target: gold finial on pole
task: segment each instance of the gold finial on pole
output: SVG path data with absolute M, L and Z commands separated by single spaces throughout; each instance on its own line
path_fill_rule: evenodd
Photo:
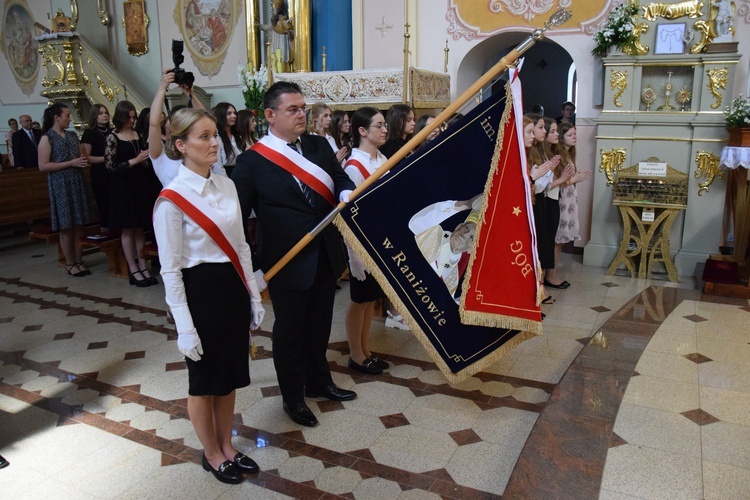
M 448 62 L 449 52 L 450 50 L 448 46 L 448 39 L 446 39 L 446 42 L 444 50 L 444 73 L 448 73 Z

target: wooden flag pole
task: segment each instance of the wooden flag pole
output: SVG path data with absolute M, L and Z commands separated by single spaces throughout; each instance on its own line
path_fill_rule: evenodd
M 396 165 L 410 152 L 422 143 L 436 128 L 440 126 L 477 93 L 512 64 L 537 41 L 544 37 L 545 32 L 568 21 L 572 15 L 569 9 L 558 9 L 549 19 L 543 28 L 538 28 L 525 40 L 505 56 L 447 107 L 430 123 L 412 138 L 361 184 L 351 192 L 349 201 L 356 199 L 359 195 L 380 177 Z M 279 260 L 263 277 L 266 282 L 270 281 L 279 271 L 320 233 L 346 206 L 346 202 L 340 202 L 336 207 Z

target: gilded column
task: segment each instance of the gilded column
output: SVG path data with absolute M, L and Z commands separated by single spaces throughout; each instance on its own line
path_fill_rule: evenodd
M 295 36 L 294 45 L 295 50 L 294 69 L 295 72 L 311 72 L 311 11 L 310 6 L 311 0 L 293 0 L 293 7 L 294 32 Z
M 258 0 L 245 0 L 246 26 L 247 64 L 250 64 L 254 69 L 258 69 L 261 63 L 259 29 L 257 25 L 260 21 L 259 17 Z

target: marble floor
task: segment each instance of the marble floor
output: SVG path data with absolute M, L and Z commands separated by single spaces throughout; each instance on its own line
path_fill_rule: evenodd
M 560 272 L 573 286 L 553 292 L 557 302 L 545 307 L 544 335 L 525 342 L 488 369 L 457 385 L 448 384 L 410 333 L 384 327 L 382 320 L 373 322 L 373 348 L 392 364 L 383 375 L 365 376 L 348 368 L 343 316 L 348 300 L 347 283 L 338 293 L 328 356 L 335 382 L 360 394 L 350 403 L 308 400 L 321 425 L 310 429 L 293 424 L 283 412 L 271 358 L 270 331 L 274 318 L 271 306 L 257 338 L 259 353 L 250 364 L 252 385 L 237 392 L 235 446 L 258 462 L 263 472 L 236 486 L 219 483 L 200 466 L 201 448 L 186 414 L 187 374 L 172 326 L 166 321 L 162 286 L 139 289 L 107 276 L 106 258 L 98 253 L 85 258 L 94 275 L 75 279 L 56 266 L 56 247 L 5 233 L 0 237 L 0 452 L 11 464 L 0 472 L 1 498 L 310 498 L 403 499 L 442 498 L 675 498 L 716 499 L 750 498 L 750 311 L 749 301 L 705 296 L 698 291 L 700 284 L 687 277 L 680 283 L 605 275 L 604 269 L 581 266 L 580 257 L 564 254 Z

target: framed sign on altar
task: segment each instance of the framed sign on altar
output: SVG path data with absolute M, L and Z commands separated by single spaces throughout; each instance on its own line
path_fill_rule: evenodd
M 685 46 L 684 36 L 686 27 L 686 23 L 664 23 L 657 26 L 654 54 L 683 54 Z

